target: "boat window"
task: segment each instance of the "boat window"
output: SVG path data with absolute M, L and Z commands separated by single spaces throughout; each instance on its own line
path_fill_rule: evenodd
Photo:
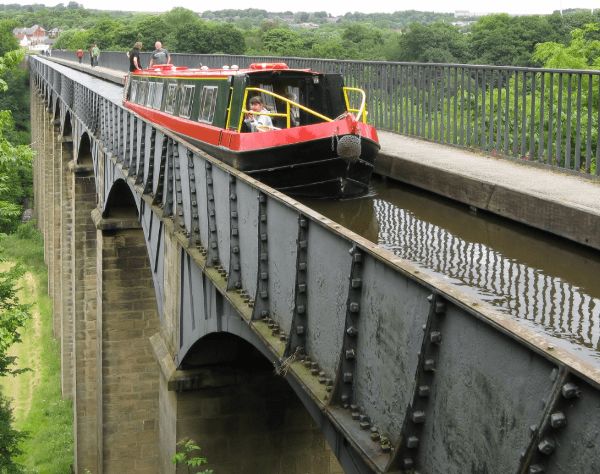
M 162 101 L 162 96 L 163 92 L 164 84 L 163 82 L 158 82 L 154 84 L 156 85 L 156 87 L 154 96 L 154 100 L 152 104 L 151 105 L 152 108 L 156 109 L 160 109 Z
M 266 108 L 270 111 L 275 111 L 276 109 L 275 98 L 269 94 L 265 94 L 261 93 L 260 95 L 262 99 L 262 102 Z M 261 84 L 260 83 L 259 88 L 269 91 L 269 92 L 273 92 L 273 85 L 271 84 Z
M 177 94 L 177 84 L 169 84 L 168 87 L 166 100 L 165 107 L 165 112 L 172 114 L 174 113 L 175 106 Z
M 145 105 L 150 106 L 153 104 L 156 90 L 156 87 L 157 83 L 155 82 L 149 82 L 148 88 L 149 86 L 149 88 L 147 96 L 147 100 Z
M 186 85 L 183 89 L 182 94 L 181 107 L 180 105 L 179 115 L 185 118 L 189 118 L 191 114 L 193 101 L 193 95 L 195 86 L 191 85 Z
M 135 102 L 137 97 L 138 86 L 138 82 L 137 80 L 133 80 L 131 83 L 131 87 L 130 92 L 129 99 L 131 102 Z
M 285 89 L 285 97 L 293 102 L 300 103 L 300 91 L 299 87 L 295 86 L 287 86 Z M 292 127 L 300 125 L 300 110 L 296 107 L 290 107 L 290 123 Z M 284 114 L 287 109 L 287 104 L 283 104 L 284 110 L 280 111 Z
M 199 115 L 198 120 L 202 122 L 212 123 L 214 117 L 218 90 L 217 86 L 204 86 L 201 93 L 200 100 L 200 111 Z
M 138 87 L 137 101 L 136 101 L 138 104 L 145 105 L 148 91 L 148 82 L 144 81 L 141 81 Z

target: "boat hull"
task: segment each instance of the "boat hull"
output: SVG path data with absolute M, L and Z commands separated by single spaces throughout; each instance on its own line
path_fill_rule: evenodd
M 242 152 L 214 146 L 190 137 L 184 137 L 199 148 L 229 165 L 276 189 L 292 196 L 305 197 L 342 198 L 359 196 L 367 193 L 375 158 L 379 150 L 379 144 L 361 137 L 361 157 L 349 160 L 338 157 L 334 143 L 332 151 L 332 138 L 307 141 L 295 144 Z
M 358 122 L 350 115 L 335 121 L 266 132 L 242 133 L 186 120 L 126 102 L 126 106 L 148 119 L 171 130 L 210 155 L 266 184 L 289 195 L 301 197 L 343 198 L 363 195 L 367 193 L 375 159 L 380 147 L 375 129 L 366 124 Z M 339 155 L 346 156 L 343 143 L 350 143 L 350 158 L 343 158 Z

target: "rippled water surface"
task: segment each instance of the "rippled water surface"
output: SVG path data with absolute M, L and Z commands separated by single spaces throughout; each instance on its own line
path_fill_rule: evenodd
M 596 359 L 600 359 L 600 253 L 486 213 L 471 213 L 467 207 L 391 181 L 374 181 L 372 194 L 368 197 L 346 201 L 305 201 L 308 205 L 333 220 L 402 257 L 413 262 L 476 295 L 501 311 L 527 321 L 529 325 L 565 342 L 575 343 L 582 351 Z

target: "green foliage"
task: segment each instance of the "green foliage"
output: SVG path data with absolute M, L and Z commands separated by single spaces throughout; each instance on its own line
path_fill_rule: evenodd
M 5 131 L 12 129 L 12 118 L 9 111 L 0 111 L 0 228 L 0 232 L 13 232 L 19 222 L 20 207 L 26 198 L 32 195 L 32 174 L 31 167 L 33 154 L 30 147 L 23 145 L 14 146 L 4 137 Z
M 244 40 L 240 31 L 230 25 L 210 24 L 196 19 L 193 23 L 186 24 L 176 27 L 171 34 L 167 35 L 167 44 L 171 51 L 184 51 L 203 54 L 213 53 L 234 54 L 242 54 L 244 50 Z
M 61 2 L 54 7 L 46 7 L 42 4 L 28 5 L 21 6 L 15 3 L 6 5 L 0 5 L 0 20 L 5 19 L 13 20 L 20 26 L 31 26 L 35 24 L 41 25 L 47 30 L 54 28 L 66 29 L 81 28 L 88 29 L 93 27 L 97 21 L 101 18 L 131 19 L 139 15 L 131 12 L 113 11 L 109 12 L 89 9 L 85 9 L 80 5 L 73 7 L 74 2 L 70 2 L 66 8 Z
M 18 431 L 13 428 L 13 421 L 12 410 L 8 401 L 0 393 L 0 473 L 5 474 L 18 474 L 23 472 L 22 467 L 15 462 L 15 458 L 23 452 L 18 445 L 25 437 L 24 433 Z
M 298 33 L 290 29 L 284 28 L 268 29 L 262 36 L 262 47 L 265 52 L 270 55 L 281 55 L 298 56 L 304 45 L 302 36 Z
M 0 377 L 22 373 L 24 369 L 20 369 L 14 368 L 16 357 L 8 355 L 8 350 L 12 345 L 21 341 L 20 329 L 23 325 L 29 316 L 29 308 L 19 302 L 17 295 L 17 280 L 23 275 L 23 270 L 21 266 L 16 265 L 0 274 Z
M 22 61 L 24 57 L 24 53 L 21 50 L 7 51 L 0 59 L 0 93 L 5 92 L 8 88 L 7 82 L 1 78 L 4 76 L 10 71 L 16 68 Z
M 21 330 L 29 316 L 29 306 L 20 303 L 17 294 L 18 290 L 17 283 L 23 272 L 23 268 L 19 265 L 12 265 L 0 273 L 0 377 L 11 376 L 23 373 L 27 369 L 15 367 L 16 357 L 8 354 L 8 350 L 12 345 L 21 341 Z M 8 400 L 0 394 L 0 473 L 7 474 L 17 474 L 22 472 L 22 466 L 16 462 L 16 457 L 22 453 L 20 444 L 25 438 L 25 433 L 14 429 L 12 411 Z M 4 239 L 0 233 L 0 244 Z M 4 249 L 0 246 L 0 257 Z M 0 258 L 0 262 L 4 261 Z
M 342 44 L 349 49 L 349 54 L 352 58 L 369 60 L 378 59 L 383 59 L 382 54 L 384 39 L 384 35 L 381 30 L 374 27 L 356 23 L 351 23 L 344 27 L 341 37 Z
M 14 234 L 16 238 L 20 239 L 29 243 L 41 245 L 43 244 L 43 238 L 40 232 L 38 231 L 33 222 L 29 221 L 18 226 Z M 33 265 L 32 259 L 31 261 L 32 256 L 30 254 L 29 259 L 29 263 Z M 39 263 L 41 266 L 43 263 L 43 256 Z M 13 250 L 13 256 L 15 253 Z
M 17 40 L 14 36 L 12 32 L 13 29 L 18 26 L 18 23 L 13 20 L 0 20 L 0 56 L 2 56 L 8 52 L 15 50 L 19 48 L 19 44 Z
M 473 57 L 476 63 L 481 64 L 522 66 L 530 66 L 535 65 L 531 59 L 531 54 L 535 45 L 540 42 L 554 39 L 558 36 L 551 26 L 547 16 L 522 16 L 512 17 L 506 14 L 485 15 L 472 26 L 470 42 Z
M 551 41 L 561 44 L 569 42 L 571 31 L 586 24 L 600 21 L 600 12 L 593 13 L 577 10 L 550 15 L 512 16 L 504 14 L 495 14 L 477 18 L 460 18 L 473 23 L 469 26 L 456 27 L 450 24 L 456 20 L 452 14 L 409 10 L 390 13 L 348 13 L 336 18 L 325 11 L 315 12 L 270 12 L 260 9 L 206 11 L 199 15 L 188 9 L 177 7 L 165 13 L 156 14 L 89 10 L 71 1 L 66 8 L 62 3 L 55 7 L 10 5 L 0 6 L 0 20 L 4 18 L 21 26 L 42 25 L 46 28 L 58 27 L 64 30 L 55 44 L 56 49 L 86 49 L 93 42 L 97 42 L 101 50 L 129 50 L 135 41 L 142 41 L 145 51 L 153 51 L 155 41 L 161 41 L 170 52 L 209 54 L 213 53 L 316 57 L 338 59 L 405 61 L 448 63 L 471 63 L 536 67 L 540 62 L 531 55 L 536 44 Z
M 349 24 L 358 23 L 376 27 L 381 29 L 398 30 L 402 29 L 408 25 L 415 22 L 427 24 L 437 21 L 453 21 L 453 14 L 447 13 L 424 12 L 411 10 L 399 11 L 392 13 L 375 13 L 371 14 L 361 13 L 347 13 L 341 17 L 335 18 L 326 11 L 312 12 L 293 11 L 271 12 L 260 9 L 249 9 L 241 10 L 227 9 L 216 11 L 204 11 L 201 15 L 203 19 L 222 22 L 232 23 L 241 28 L 248 30 L 264 21 L 277 23 L 280 28 L 283 24 L 294 25 L 305 23 L 310 23 L 320 25 L 326 25 L 333 22 L 337 25 L 344 27 Z
M 0 93 L 0 110 L 6 110 L 11 111 L 11 118 L 12 126 L 4 128 L 1 132 L 3 137 L 11 143 L 15 145 L 28 145 L 30 142 L 30 123 L 29 116 L 30 110 L 29 72 L 23 62 L 17 67 L 13 68 L 6 71 L 3 76 L 8 92 L 4 93 Z
M 400 37 L 397 50 L 390 59 L 401 61 L 422 62 L 436 62 L 463 63 L 468 62 L 468 39 L 457 27 L 441 22 L 437 22 L 428 25 L 418 24 L 417 23 L 410 25 L 409 29 Z
M 25 187 L 22 178 L 31 172 L 31 161 L 27 165 L 27 160 L 31 155 L 30 149 L 24 146 L 14 146 L 5 138 L 14 129 L 11 112 L 0 110 L 0 232 L 12 231 L 19 221 L 21 209 L 18 201 L 24 197 Z M 29 316 L 29 307 L 21 303 L 17 296 L 17 283 L 23 272 L 19 265 L 13 265 L 0 273 L 0 377 L 10 376 L 22 373 L 27 369 L 15 366 L 16 357 L 8 353 L 9 347 L 21 341 L 21 329 Z M 0 395 L 0 473 L 13 474 L 22 472 L 21 466 L 14 460 L 21 452 L 19 444 L 26 436 L 13 428 L 12 412 L 7 400 Z M 12 30 L 13 25 L 5 21 L 0 21 L 0 48 L 3 54 L 0 58 L 0 88 L 3 98 L 8 85 L 4 78 L 16 68 L 23 58 L 22 52 L 5 50 L 16 45 L 5 37 L 5 33 Z
M 190 10 L 178 7 L 163 14 L 141 14 L 131 18 L 112 18 L 102 15 L 92 27 L 84 30 L 79 28 L 66 30 L 62 32 L 55 44 L 55 49 L 66 49 L 75 51 L 80 48 L 87 49 L 91 43 L 96 42 L 101 50 L 129 50 L 137 40 L 142 42 L 144 50 L 153 50 L 156 41 L 160 41 L 171 52 L 242 54 L 245 50 L 245 44 L 242 32 L 233 26 L 228 24 L 206 22 L 199 19 L 198 15 Z
M 144 44 L 144 49 L 153 50 L 155 42 L 166 38 L 170 30 L 163 16 L 161 15 L 144 15 L 137 18 L 130 25 L 132 31 L 136 32 L 136 41 L 140 41 Z M 133 46 L 132 43 L 129 47 Z
M 240 55 L 244 53 L 245 49 L 245 43 L 243 35 L 241 31 L 233 26 L 227 24 L 223 25 L 218 24 L 209 26 L 210 37 L 209 48 L 211 52 L 235 55 Z
M 100 19 L 89 31 L 90 37 L 90 44 L 95 43 L 103 50 L 116 50 L 121 49 L 126 45 L 121 45 L 117 42 L 118 34 L 124 25 L 121 21 L 108 18 Z
M 593 14 L 589 10 L 565 11 L 564 10 L 562 15 L 558 12 L 546 17 L 552 30 L 556 36 L 545 38 L 544 41 L 556 41 L 562 43 L 566 43 L 569 41 L 571 33 L 574 29 L 583 28 L 584 25 L 591 23 L 596 23 L 600 22 L 600 12 L 597 8 Z
M 60 34 L 54 45 L 54 49 L 66 49 L 75 50 L 80 49 L 86 50 L 91 43 L 91 31 L 76 29 L 69 30 L 66 30 Z
M 19 220 L 21 213 L 21 206 L 10 202 L 0 200 L 0 229 L 6 232 L 11 232 L 16 228 L 16 224 Z M 0 176 L 0 191 L 3 189 L 2 181 L 6 181 L 4 176 Z
M 11 110 L 14 120 L 10 126 L 6 126 L 6 119 L 0 118 L 0 141 L 4 138 L 15 145 L 30 143 L 29 122 L 29 74 L 23 63 L 24 53 L 18 50 L 19 46 L 11 31 L 19 24 L 11 20 L 0 20 L 0 110 Z M 6 93 L 7 89 L 11 93 Z M 2 219 L 0 212 L 0 220 Z M 2 227 L 0 224 L 0 232 Z
M 543 64 L 545 68 L 564 69 L 600 69 L 600 39 L 594 39 L 595 33 L 600 33 L 600 27 L 596 22 L 571 31 L 571 42 L 566 45 L 554 42 L 548 42 L 537 44 L 533 55 L 533 59 Z
M 177 452 L 172 456 L 172 464 L 186 466 L 188 473 L 192 474 L 192 468 L 198 468 L 208 463 L 207 458 L 198 455 L 201 449 L 192 439 L 185 439 L 177 443 Z M 213 474 L 213 469 L 206 469 L 201 471 L 194 471 L 194 474 Z
M 0 241 L 0 245 L 4 247 L 6 259 L 15 262 L 33 278 L 27 286 L 28 292 L 22 292 L 23 303 L 31 303 L 31 311 L 38 314 L 41 334 L 32 329 L 32 318 L 26 324 L 20 346 L 20 364 L 36 368 L 36 382 L 35 389 L 26 381 L 20 384 L 27 391 L 18 393 L 24 398 L 32 397 L 29 411 L 19 411 L 20 415 L 16 421 L 16 427 L 27 434 L 19 446 L 23 453 L 15 459 L 23 465 L 26 473 L 37 473 L 60 474 L 71 472 L 73 461 L 72 403 L 61 396 L 60 367 L 60 347 L 53 335 L 52 303 L 45 290 L 47 286 L 47 268 L 44 262 L 43 238 L 32 222 L 20 226 L 16 233 L 3 237 Z M 30 378 L 34 375 L 30 372 L 19 376 Z

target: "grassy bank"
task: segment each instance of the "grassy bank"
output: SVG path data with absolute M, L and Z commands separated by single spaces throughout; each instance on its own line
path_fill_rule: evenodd
M 18 234 L 0 238 L 0 245 L 4 250 L 3 256 L 8 260 L 2 265 L 22 264 L 26 271 L 20 283 L 20 301 L 31 305 L 31 318 L 22 332 L 24 341 L 13 348 L 12 353 L 18 356 L 19 367 L 29 367 L 30 371 L 15 377 L 8 377 L 0 382 L 4 394 L 11 398 L 14 411 L 16 428 L 28 432 L 28 436 L 21 446 L 24 453 L 18 460 L 26 469 L 27 473 L 54 474 L 63 474 L 71 472 L 70 467 L 73 462 L 72 403 L 61 399 L 60 372 L 60 348 L 52 333 L 52 305 L 47 293 L 47 270 L 43 260 L 43 243 L 41 237 L 30 227 L 25 227 Z

